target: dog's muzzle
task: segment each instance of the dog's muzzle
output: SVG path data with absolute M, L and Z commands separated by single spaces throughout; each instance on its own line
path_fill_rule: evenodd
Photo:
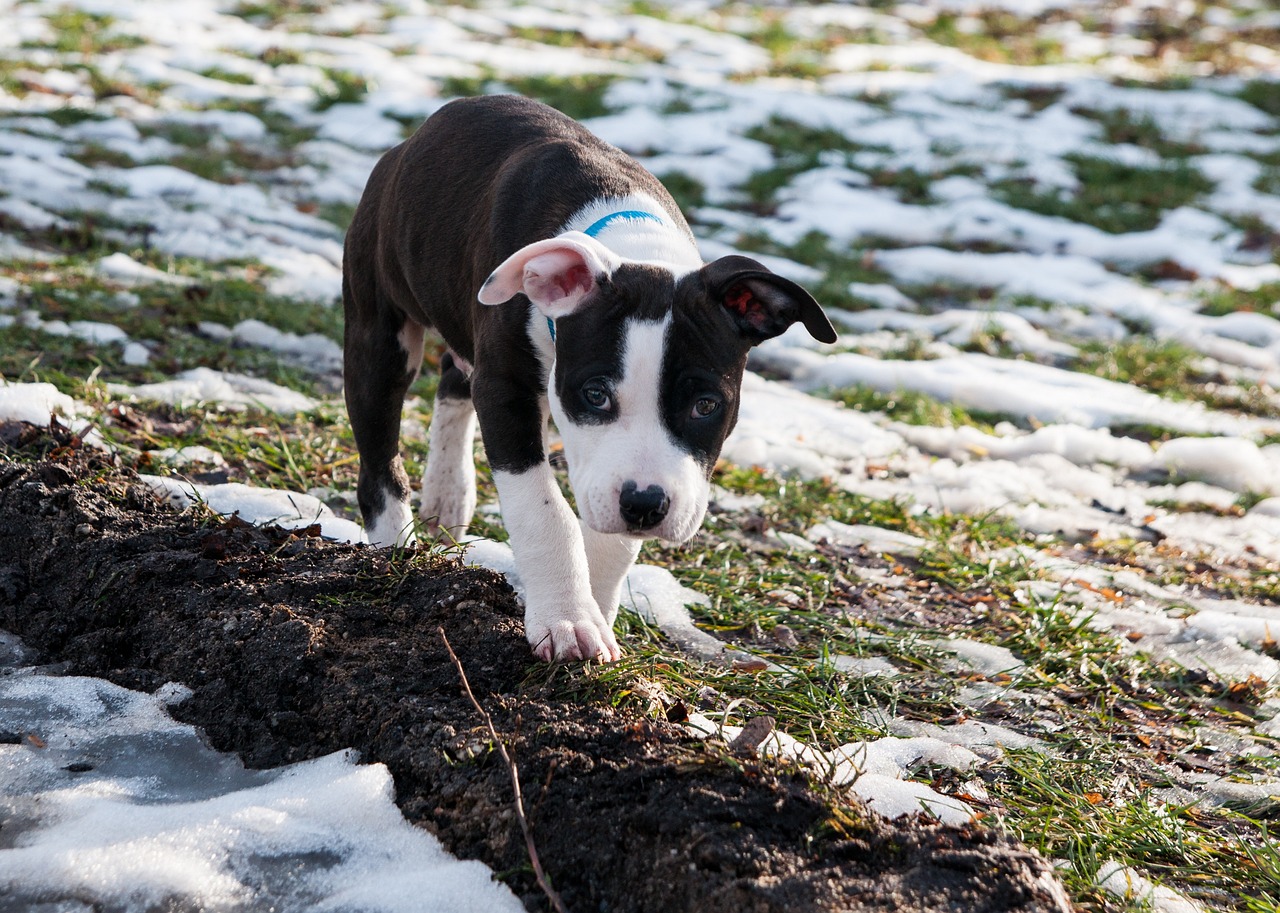
M 650 529 L 659 524 L 666 516 L 670 507 L 670 500 L 663 488 L 657 485 L 650 485 L 644 491 L 639 490 L 636 482 L 630 480 L 623 483 L 619 499 L 620 514 L 630 531 L 640 531 Z

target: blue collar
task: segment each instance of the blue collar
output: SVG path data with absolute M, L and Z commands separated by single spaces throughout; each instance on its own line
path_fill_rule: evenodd
M 611 213 L 599 219 L 583 230 L 584 234 L 590 237 L 595 237 L 613 222 L 621 220 L 638 221 L 652 221 L 664 225 L 668 224 L 661 217 L 645 211 L 637 210 L 624 210 Z M 554 344 L 556 337 L 555 323 L 549 316 L 547 322 L 551 338 Z
M 582 231 L 589 237 L 595 237 L 613 222 L 618 220 L 653 221 L 664 225 L 668 223 L 658 216 L 648 212 L 637 210 L 625 210 L 611 213 L 599 219 Z

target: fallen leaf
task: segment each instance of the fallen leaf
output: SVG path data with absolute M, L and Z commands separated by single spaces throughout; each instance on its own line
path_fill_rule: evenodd
M 761 716 L 752 718 L 746 722 L 738 736 L 729 743 L 729 749 L 735 756 L 747 758 L 757 756 L 759 746 L 774 730 L 776 726 L 776 720 L 770 716 Z

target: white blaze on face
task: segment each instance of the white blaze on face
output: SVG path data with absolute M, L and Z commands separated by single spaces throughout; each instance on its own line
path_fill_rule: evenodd
M 700 526 L 709 498 L 709 483 L 700 465 L 674 438 L 664 422 L 660 410 L 661 378 L 666 336 L 671 320 L 626 322 L 621 376 L 614 389 L 615 419 L 602 424 L 573 424 L 567 417 L 557 394 L 550 397 L 554 416 L 563 439 L 571 483 L 582 519 L 593 529 L 602 533 L 630 533 L 619 509 L 622 486 L 630 480 L 641 492 L 655 485 L 662 488 L 671 502 L 666 517 L 652 529 L 635 532 L 635 536 L 681 542 L 693 536 Z M 568 390 L 565 395 L 577 395 L 577 390 Z

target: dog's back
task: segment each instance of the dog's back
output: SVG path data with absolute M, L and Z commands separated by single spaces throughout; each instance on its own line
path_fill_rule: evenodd
M 599 198 L 621 197 L 639 190 L 656 199 L 692 242 L 692 235 L 678 208 L 661 184 L 634 160 L 600 140 L 576 122 L 546 105 L 518 96 L 500 95 L 458 99 L 441 108 L 410 138 L 386 154 L 373 171 L 346 238 L 347 275 L 368 277 L 401 313 L 424 325 L 435 326 L 460 356 L 471 358 L 474 328 L 459 321 L 468 311 L 459 304 L 470 301 L 495 265 L 528 242 L 556 235 L 571 217 Z M 555 187 L 554 194 L 533 191 Z

